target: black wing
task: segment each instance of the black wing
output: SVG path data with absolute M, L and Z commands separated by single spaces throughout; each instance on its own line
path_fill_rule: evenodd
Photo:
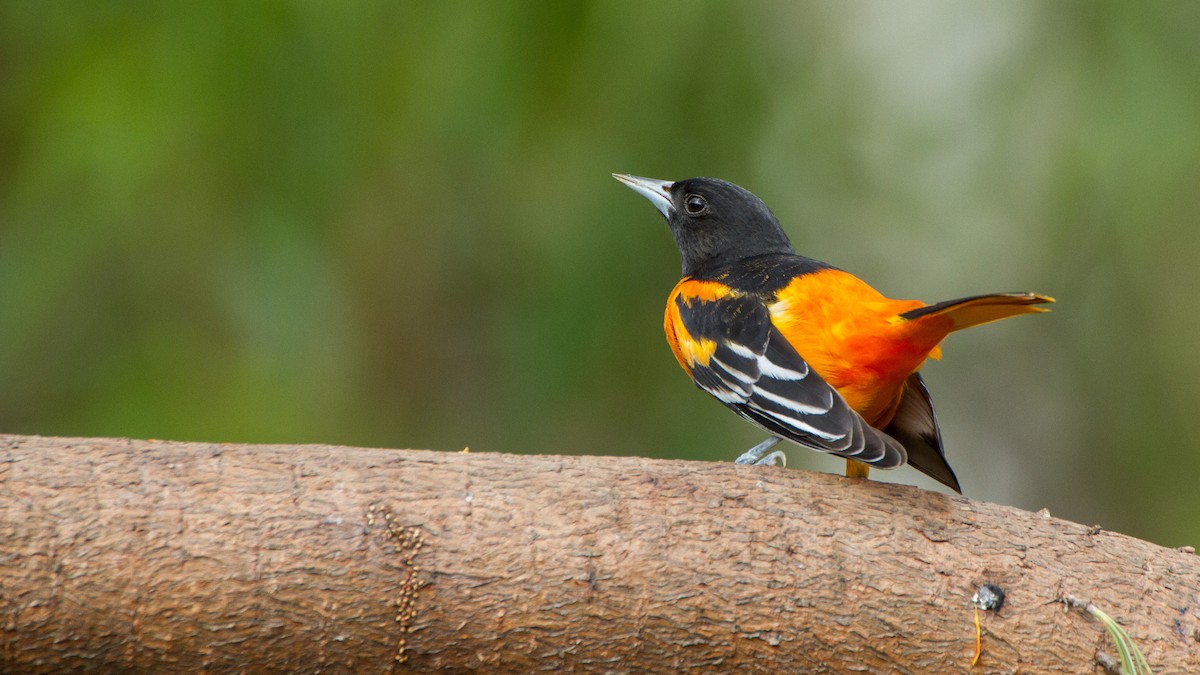
M 692 363 L 692 377 L 696 384 L 749 421 L 776 435 L 804 446 L 886 469 L 904 465 L 907 457 L 903 444 L 873 428 L 849 406 L 837 391 L 814 372 L 772 323 L 767 308 L 748 297 L 727 297 L 715 301 L 690 303 L 681 298 L 676 300 L 676 308 L 692 339 L 708 341 L 716 345 L 706 363 Z
M 902 443 L 907 451 L 909 465 L 961 494 L 959 483 L 945 456 L 939 427 L 931 398 L 919 373 L 913 373 L 906 381 L 901 401 L 893 418 L 884 431 Z

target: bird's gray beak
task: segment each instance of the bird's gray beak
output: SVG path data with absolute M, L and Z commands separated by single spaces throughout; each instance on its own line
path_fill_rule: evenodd
M 626 185 L 647 199 L 662 213 L 664 217 L 669 219 L 673 209 L 669 190 L 674 182 L 614 173 L 613 177 Z

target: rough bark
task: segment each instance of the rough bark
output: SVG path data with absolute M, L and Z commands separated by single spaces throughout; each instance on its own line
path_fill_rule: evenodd
M 968 670 L 975 643 L 973 592 L 986 581 L 1004 588 L 1008 600 L 998 612 L 981 612 L 983 653 L 975 672 L 1093 672 L 1098 651 L 1116 654 L 1099 623 L 1058 601 L 1066 595 L 1087 599 L 1121 622 L 1159 673 L 1200 672 L 1200 563 L 1194 555 L 1050 517 L 908 487 L 765 467 L 627 458 L 522 456 L 308 446 L 259 446 L 0 436 L 0 672 L 210 671 L 377 672 L 438 669 L 519 672 L 550 670 L 664 672 L 704 668 L 749 672 L 952 672 Z

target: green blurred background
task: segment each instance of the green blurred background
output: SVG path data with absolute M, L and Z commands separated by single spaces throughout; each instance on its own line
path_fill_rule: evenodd
M 708 174 L 742 183 L 772 205 L 800 251 L 855 272 L 890 296 L 934 301 L 989 291 L 1032 290 L 1057 296 L 1056 311 L 958 334 L 924 371 L 940 410 L 948 451 L 967 495 L 1105 526 L 1169 545 L 1200 544 L 1200 306 L 1200 4 L 1118 2 L 503 2 L 499 3 L 72 3 L 0 2 L 0 432 L 242 442 L 299 442 L 503 452 L 621 454 L 714 460 L 731 458 L 763 436 L 690 385 L 660 335 L 662 305 L 680 270 L 672 239 L 652 206 L 608 177 L 614 170 L 670 180 Z M 795 448 L 789 466 L 838 472 L 842 463 Z M 907 468 L 878 478 L 930 486 Z

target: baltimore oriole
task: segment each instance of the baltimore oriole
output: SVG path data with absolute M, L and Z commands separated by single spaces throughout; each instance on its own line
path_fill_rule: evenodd
M 780 453 L 766 454 L 779 438 L 846 458 L 848 476 L 866 477 L 870 466 L 891 470 L 906 463 L 959 493 L 961 487 L 947 462 L 932 401 L 918 371 L 927 358 L 940 358 L 940 343 L 950 332 L 1021 314 L 1047 311 L 1034 305 L 1053 302 L 1053 298 L 1028 292 L 980 295 L 928 305 L 918 301 L 889 299 L 850 273 L 797 254 L 771 210 L 751 192 L 731 183 L 713 178 L 695 178 L 676 182 L 613 174 L 616 178 L 652 202 L 666 219 L 681 254 L 683 277 L 669 295 L 664 320 L 665 335 L 676 358 L 695 384 L 747 420 L 773 435 L 743 455 L 738 462 L 773 463 Z

